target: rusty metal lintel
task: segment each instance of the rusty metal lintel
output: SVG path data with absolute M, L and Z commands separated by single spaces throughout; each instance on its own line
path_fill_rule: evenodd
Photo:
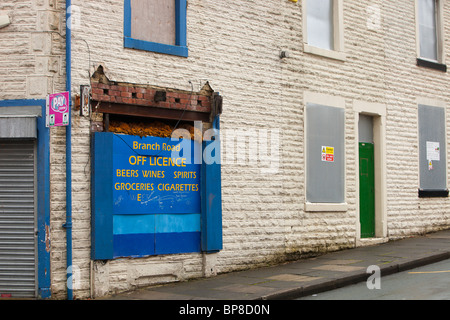
M 116 103 L 104 102 L 100 102 L 97 107 L 96 111 L 101 113 L 116 114 L 132 116 L 147 117 L 164 119 L 171 120 L 179 120 L 182 115 L 182 120 L 191 121 L 198 121 L 209 122 L 210 114 L 205 112 L 198 112 L 187 110 L 185 110 L 183 115 L 183 110 L 175 109 L 166 109 L 154 107 L 146 106 L 132 105 Z

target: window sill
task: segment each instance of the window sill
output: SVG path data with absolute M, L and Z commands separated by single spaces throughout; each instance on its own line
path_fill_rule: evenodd
M 429 198 L 444 197 L 448 197 L 449 193 L 449 190 L 427 190 L 419 189 L 419 198 Z
M 420 58 L 417 58 L 417 66 L 419 66 L 433 69 L 445 72 L 447 72 L 447 66 L 444 64 Z
M 346 53 L 338 51 L 329 50 L 316 47 L 308 45 L 309 44 L 304 43 L 304 52 L 333 59 L 343 61 L 347 60 L 346 59 Z
M 349 209 L 347 203 L 312 203 L 306 202 L 304 205 L 304 211 L 307 212 L 345 212 Z
M 188 48 L 185 46 L 177 46 L 151 42 L 132 38 L 128 37 L 124 37 L 124 47 L 129 48 L 141 50 L 154 52 L 172 55 L 184 57 L 188 57 Z

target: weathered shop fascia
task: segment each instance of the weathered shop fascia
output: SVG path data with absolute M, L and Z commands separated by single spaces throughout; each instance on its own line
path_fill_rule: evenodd
M 154 255 L 199 252 L 216 252 L 222 249 L 222 223 L 219 118 L 222 106 L 221 96 L 213 91 L 207 82 L 199 92 L 109 81 L 99 67 L 91 79 L 91 104 L 93 114 L 102 115 L 102 121 L 92 126 L 92 231 L 92 260 L 107 260 L 127 257 L 140 258 Z

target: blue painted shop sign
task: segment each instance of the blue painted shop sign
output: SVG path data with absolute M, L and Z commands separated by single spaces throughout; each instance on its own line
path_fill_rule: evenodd
M 202 244 L 201 233 L 201 223 L 202 205 L 201 201 L 202 165 L 201 159 L 196 163 L 194 155 L 203 147 L 190 139 L 175 141 L 169 138 L 132 136 L 109 133 L 95 133 L 93 137 L 93 177 L 92 184 L 93 236 L 92 255 L 94 259 L 109 259 L 121 257 L 140 257 L 149 255 L 200 252 Z
M 113 140 L 113 214 L 177 214 L 200 213 L 201 209 L 200 196 L 200 176 L 201 164 L 195 164 L 194 154 L 195 142 L 191 140 L 183 141 L 173 141 L 169 138 L 132 136 L 128 135 L 114 135 Z

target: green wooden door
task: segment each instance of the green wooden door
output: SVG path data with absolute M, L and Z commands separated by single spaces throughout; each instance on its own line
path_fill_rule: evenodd
M 361 238 L 375 237 L 375 201 L 374 168 L 374 145 L 371 143 L 359 143 L 359 149 L 360 193 L 360 214 Z

